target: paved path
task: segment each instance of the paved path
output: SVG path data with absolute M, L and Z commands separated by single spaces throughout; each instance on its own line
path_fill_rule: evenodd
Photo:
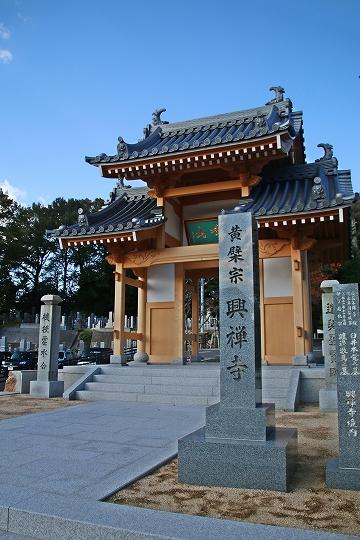
M 227 520 L 200 517 L 105 503 L 98 501 L 168 460 L 177 453 L 177 439 L 204 424 L 204 408 L 134 403 L 97 402 L 0 421 L 0 540 L 26 540 L 30 537 L 39 540 L 104 540 L 185 539 L 194 540 L 205 539 L 288 540 L 342 540 L 356 537 L 276 527 Z
M 97 402 L 36 414 L 0 421 L 0 485 L 36 489 L 40 491 L 62 495 L 74 495 L 81 494 L 81 498 L 101 499 L 151 470 L 162 462 L 166 461 L 177 454 L 177 439 L 204 424 L 204 409 L 197 407 L 170 407 L 166 405 L 150 406 L 146 404 L 136 404 L 112 402 Z

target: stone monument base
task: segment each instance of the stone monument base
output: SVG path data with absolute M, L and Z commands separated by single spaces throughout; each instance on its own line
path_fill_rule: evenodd
M 30 381 L 30 395 L 37 397 L 45 397 L 49 398 L 56 397 L 62 397 L 64 392 L 64 381 Z
M 337 404 L 337 392 L 335 388 L 335 390 L 329 389 L 320 389 L 319 394 L 319 407 L 321 411 L 336 412 L 337 412 L 338 409 Z
M 307 366 L 308 362 L 308 359 L 306 355 L 296 355 L 298 356 L 293 356 L 292 363 L 295 366 Z
M 223 439 L 205 438 L 205 427 L 200 429 L 186 436 L 179 440 L 178 449 L 179 481 L 185 483 L 202 485 L 283 491 L 289 490 L 289 483 L 295 467 L 297 452 L 297 430 L 288 428 L 276 428 L 268 440 Z
M 339 465 L 339 458 L 332 458 L 327 461 L 326 468 L 326 485 L 331 488 L 349 490 L 360 490 L 360 469 L 356 468 L 344 468 Z
M 110 355 L 110 364 L 120 365 L 124 366 L 127 365 L 127 359 L 125 355 Z

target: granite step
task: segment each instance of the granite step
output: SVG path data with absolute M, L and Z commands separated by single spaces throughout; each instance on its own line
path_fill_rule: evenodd
M 164 404 L 177 405 L 199 405 L 206 406 L 215 403 L 219 401 L 219 397 L 215 396 L 198 396 L 178 395 L 156 394 L 122 393 L 107 391 L 101 391 L 81 390 L 76 392 L 76 400 L 91 401 L 109 400 L 120 401 L 143 402 Z
M 218 366 L 209 368 L 205 366 L 152 366 L 125 368 L 118 366 L 102 366 L 100 374 L 93 375 L 92 382 L 88 382 L 76 392 L 76 399 L 85 400 L 96 400 L 107 399 L 123 401 L 142 401 L 156 403 L 207 405 L 217 402 L 219 398 L 219 377 L 220 371 Z M 277 409 L 295 410 L 297 404 L 299 384 L 297 378 L 300 372 L 291 368 L 263 367 L 263 402 L 274 403 Z
M 213 396 L 219 395 L 218 385 L 207 385 L 195 386 L 190 384 L 186 385 L 177 385 L 147 384 L 134 384 L 107 382 L 96 382 L 89 382 L 85 384 L 85 390 L 98 391 L 104 391 L 124 393 L 131 393 L 166 394 L 183 395 L 206 396 Z

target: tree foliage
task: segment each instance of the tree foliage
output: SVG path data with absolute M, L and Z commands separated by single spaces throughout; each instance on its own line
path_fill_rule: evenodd
M 28 207 L 20 206 L 0 190 L 0 313 L 9 313 L 12 309 L 31 313 L 39 312 L 41 297 L 45 294 L 59 294 L 63 299 L 62 309 L 64 313 L 74 310 L 88 313 L 93 312 L 99 315 L 106 315 L 113 307 L 113 268 L 105 261 L 106 249 L 102 246 L 92 245 L 79 248 L 69 248 L 61 249 L 58 239 L 48 236 L 45 231 L 57 228 L 62 224 L 68 225 L 77 221 L 77 208 L 82 207 L 86 213 L 99 210 L 104 203 L 102 199 L 91 201 L 87 199 L 68 199 L 58 198 L 51 204 L 47 206 L 35 203 Z

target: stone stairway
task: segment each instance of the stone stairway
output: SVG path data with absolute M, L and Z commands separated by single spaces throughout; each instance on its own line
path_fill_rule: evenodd
M 149 366 L 143 367 L 133 366 L 123 367 L 101 366 L 100 374 L 94 375 L 92 382 L 87 382 L 84 389 L 76 392 L 76 399 L 83 400 L 113 400 L 147 402 L 177 405 L 209 405 L 219 401 L 219 368 L 202 365 L 198 367 L 188 366 Z
M 219 365 L 194 364 L 187 366 L 130 366 L 126 367 L 112 366 L 99 366 L 99 373 L 93 375 L 91 382 L 86 382 L 83 389 L 75 391 L 75 400 L 109 400 L 159 403 L 177 405 L 210 405 L 219 401 Z M 275 402 L 276 408 L 294 411 L 298 402 L 300 369 L 289 367 L 263 366 L 263 402 Z

